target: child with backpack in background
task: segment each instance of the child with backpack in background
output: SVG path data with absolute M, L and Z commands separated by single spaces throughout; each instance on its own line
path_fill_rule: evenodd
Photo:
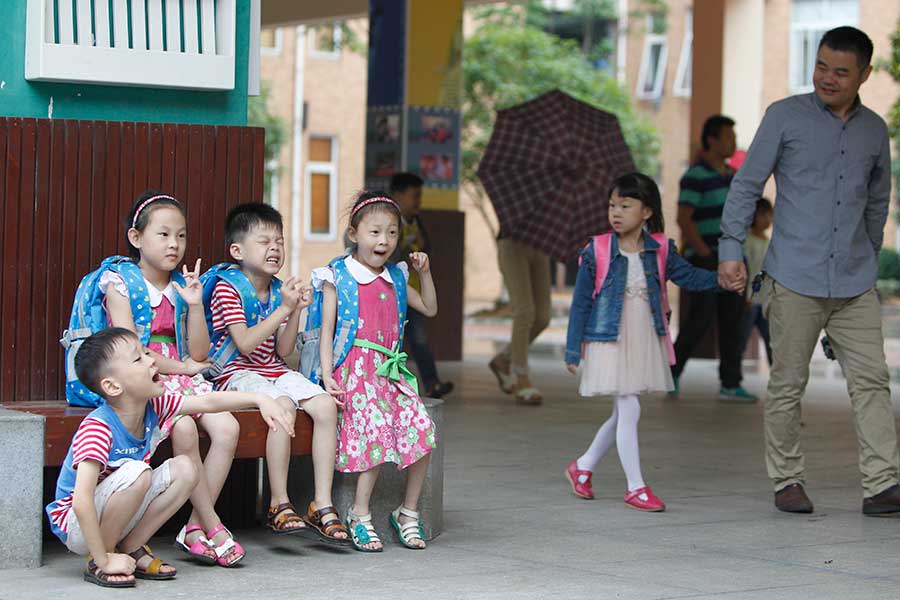
M 297 534 L 340 546 L 349 545 L 348 532 L 332 504 L 331 493 L 334 469 L 338 402 L 320 387 L 289 367 L 283 359 L 292 353 L 298 334 L 300 314 L 311 301 L 311 290 L 292 277 L 283 283 L 275 276 L 283 266 L 285 254 L 282 218 L 277 210 L 263 203 L 237 205 L 226 217 L 225 236 L 230 256 L 238 265 L 218 265 L 203 275 L 204 296 L 208 296 L 213 343 L 213 375 L 216 389 L 266 394 L 286 408 L 305 411 L 313 420 L 312 458 L 315 482 L 314 499 L 303 517 L 297 513 L 288 496 L 287 485 L 292 437 L 282 430 L 267 432 L 266 455 L 271 496 L 266 525 L 275 534 Z
M 640 173 L 632 173 L 615 179 L 609 198 L 609 220 L 613 232 L 597 236 L 582 252 L 570 313 L 565 360 L 568 371 L 575 375 L 579 363 L 584 360 L 579 393 L 584 396 L 612 395 L 614 399 L 612 415 L 599 429 L 587 451 L 568 466 L 565 473 L 574 493 L 581 498 L 593 499 L 592 478 L 594 467 L 615 443 L 627 480 L 626 505 L 640 510 L 657 512 L 665 510 L 665 505 L 646 485 L 641 474 L 637 429 L 640 413 L 639 395 L 647 393 L 668 391 L 674 388 L 670 367 L 675 357 L 668 329 L 666 281 L 670 279 L 683 288 L 699 291 L 717 289 L 717 273 L 696 268 L 679 256 L 672 241 L 666 238 L 659 190 L 652 179 Z
M 407 260 L 410 254 L 417 252 L 431 253 L 431 248 L 428 233 L 419 213 L 422 201 L 423 179 L 412 173 L 403 172 L 392 175 L 388 192 L 401 208 L 401 230 L 396 250 L 390 260 L 394 263 Z M 441 398 L 453 390 L 453 383 L 449 381 L 441 381 L 427 337 L 425 316 L 410 306 L 407 312 L 407 321 L 405 329 L 405 341 L 424 385 L 424 396 L 435 398 Z M 410 285 L 418 291 L 422 291 L 417 275 L 414 271 L 410 276 Z
M 175 197 L 148 189 L 135 201 L 124 225 L 130 257 L 110 257 L 102 262 L 100 268 L 85 277 L 78 289 L 69 330 L 63 343 L 73 342 L 67 349 L 67 395 L 71 404 L 99 406 L 103 402 L 77 378 L 74 368 L 74 357 L 80 341 L 65 339 L 81 329 L 81 337 L 110 325 L 135 331 L 156 362 L 162 384 L 168 392 L 183 395 L 208 394 L 213 388 L 199 373 L 207 367 L 209 340 L 202 300 L 202 288 L 197 284 L 201 262 L 197 260 L 193 272 L 184 267 L 178 272 L 186 247 L 185 209 Z M 174 455 L 190 458 L 202 478 L 190 497 L 194 509 L 186 525 L 177 535 L 175 545 L 202 563 L 232 567 L 244 557 L 244 551 L 221 521 L 214 506 L 231 466 L 239 435 L 239 424 L 229 412 L 213 414 L 197 414 L 185 419 L 177 414 L 159 424 L 163 438 L 171 436 Z M 208 433 L 210 445 L 205 462 L 200 459 L 197 423 Z
M 382 464 L 389 462 L 409 471 L 403 503 L 391 513 L 389 520 L 404 546 L 411 549 L 425 549 L 425 535 L 417 510 L 431 452 L 435 447 L 435 427 L 419 395 L 416 379 L 406 367 L 401 351 L 407 303 L 427 317 L 437 313 L 437 299 L 427 254 L 413 252 L 407 258 L 420 277 L 421 294 L 408 284 L 409 274 L 406 263 L 393 264 L 387 263 L 398 243 L 402 210 L 395 201 L 382 192 L 363 192 L 356 200 L 350 214 L 348 237 L 352 245 L 351 253 L 313 271 L 312 283 L 317 292 L 317 302 L 311 307 L 307 331 L 320 324 L 320 366 L 312 372 L 322 378 L 326 390 L 342 400 L 336 469 L 340 471 L 359 473 L 354 503 L 346 518 L 354 547 L 361 552 L 379 552 L 383 550 L 382 542 L 372 523 L 369 503 Z

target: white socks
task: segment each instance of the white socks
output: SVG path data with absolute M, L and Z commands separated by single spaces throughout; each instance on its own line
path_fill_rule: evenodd
M 638 395 L 622 395 L 615 398 L 613 412 L 611 416 L 598 430 L 589 448 L 577 461 L 577 469 L 593 471 L 596 465 L 615 443 L 620 460 L 627 479 L 628 490 L 632 491 L 645 486 L 640 468 L 637 427 L 641 412 Z M 582 484 L 586 478 L 582 475 L 579 480 Z

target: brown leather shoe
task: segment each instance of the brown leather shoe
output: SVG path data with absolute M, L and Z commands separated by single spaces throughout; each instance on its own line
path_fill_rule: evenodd
M 797 513 L 813 513 L 813 504 L 806 494 L 802 485 L 797 483 L 786 486 L 776 492 L 774 502 L 777 509 L 784 512 Z
M 863 514 L 870 516 L 900 516 L 900 485 L 895 484 L 875 496 L 864 498 L 862 510 Z

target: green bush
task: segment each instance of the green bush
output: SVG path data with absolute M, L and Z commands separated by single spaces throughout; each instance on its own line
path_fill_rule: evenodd
M 876 289 L 882 297 L 893 297 L 900 296 L 900 280 L 894 279 L 879 279 L 876 284 Z
M 878 258 L 878 280 L 900 280 L 900 254 L 895 250 L 888 248 L 882 248 Z

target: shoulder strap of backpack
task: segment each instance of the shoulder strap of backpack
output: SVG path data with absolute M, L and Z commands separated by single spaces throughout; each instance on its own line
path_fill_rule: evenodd
M 593 237 L 593 246 L 595 257 L 595 283 L 593 295 L 594 299 L 599 294 L 608 273 L 611 256 L 611 252 L 612 234 L 608 233 Z
M 358 325 L 359 305 L 359 286 L 342 259 L 331 262 L 334 271 L 337 300 L 337 311 L 333 344 L 334 354 L 334 361 L 333 368 L 337 368 L 347 356 L 355 338 Z
M 671 311 L 668 299 L 666 280 L 666 268 L 669 249 L 668 239 L 664 233 L 656 233 L 651 236 L 659 245 L 659 249 L 657 252 L 657 263 L 659 274 L 661 300 L 663 312 L 662 316 L 666 331 L 666 339 L 670 365 L 675 364 L 676 358 L 674 347 L 669 329 L 669 315 Z
M 219 280 L 224 281 L 233 287 L 239 295 L 244 309 L 247 326 L 251 327 L 258 322 L 258 299 L 253 286 L 237 265 L 229 263 L 219 263 L 208 270 L 200 277 L 204 287 L 204 304 L 206 308 L 207 320 L 211 343 L 210 356 L 213 360 L 213 364 L 205 374 L 209 378 L 214 378 L 221 373 L 225 365 L 241 353 L 230 337 L 220 345 L 220 340 L 227 334 L 222 331 L 214 331 L 212 325 L 211 302 L 214 289 Z
M 657 252 L 657 263 L 660 281 L 661 296 L 663 305 L 663 309 L 665 313 L 670 313 L 666 282 L 666 268 L 669 248 L 668 239 L 664 233 L 655 233 L 650 235 L 659 245 L 659 249 Z
M 149 302 L 149 296 L 143 274 L 139 267 L 131 258 L 117 256 L 106 260 L 101 266 L 106 265 L 106 270 L 114 272 L 122 277 L 130 293 L 129 299 L 136 332 L 143 345 L 149 342 L 153 313 Z
M 403 339 L 408 305 L 407 292 L 407 280 L 404 276 L 402 269 L 398 266 L 390 263 L 387 267 L 393 282 L 398 309 L 398 345 L 402 348 Z
M 176 291 L 174 306 L 174 318 L 176 345 L 179 359 L 184 359 L 188 354 L 188 339 L 189 335 L 187 326 L 188 306 L 182 298 Z M 171 280 L 183 287 L 186 283 L 182 274 L 177 269 L 171 273 Z
M 253 326 L 259 321 L 258 306 L 258 297 L 255 289 L 250 281 L 236 265 L 231 265 L 218 271 L 217 276 L 224 281 L 231 285 L 238 293 L 242 301 L 248 328 Z

